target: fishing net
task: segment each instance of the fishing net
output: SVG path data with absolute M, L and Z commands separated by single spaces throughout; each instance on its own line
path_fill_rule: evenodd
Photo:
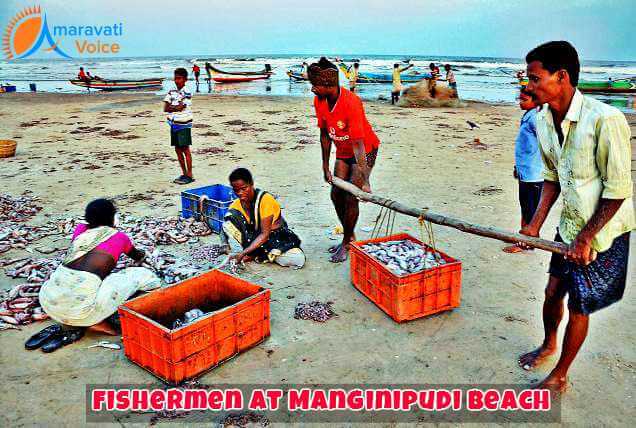
M 397 106 L 406 107 L 460 107 L 464 105 L 458 98 L 457 91 L 439 83 L 432 84 L 429 79 L 425 79 L 405 89 L 402 94 Z

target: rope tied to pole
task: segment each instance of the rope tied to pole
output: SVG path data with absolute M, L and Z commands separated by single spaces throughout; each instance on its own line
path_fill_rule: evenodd
M 377 217 L 374 223 L 374 227 L 370 237 L 373 239 L 379 238 L 381 235 L 383 227 L 384 229 L 384 236 L 389 236 L 393 234 L 395 222 L 396 215 L 396 211 L 391 208 L 392 202 L 385 207 L 381 207 Z
M 432 248 L 436 260 L 439 260 L 440 256 L 437 250 L 435 236 L 432 223 L 426 220 L 425 216 L 428 211 L 428 206 L 421 209 L 422 212 L 418 218 L 418 222 L 420 227 L 420 238 L 422 242 L 427 242 L 428 246 Z

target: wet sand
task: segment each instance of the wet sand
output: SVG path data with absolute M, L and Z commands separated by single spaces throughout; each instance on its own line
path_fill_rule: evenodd
M 272 289 L 272 336 L 262 344 L 201 377 L 201 383 L 412 383 L 527 383 L 543 379 L 555 361 L 531 373 L 516 366 L 518 355 L 538 345 L 542 337 L 541 306 L 549 255 L 541 250 L 521 255 L 503 254 L 501 242 L 467 235 L 448 228 L 435 227 L 438 248 L 463 262 L 462 303 L 456 310 L 404 324 L 396 324 L 350 285 L 348 263 L 333 266 L 325 249 L 335 242 L 328 237 L 338 222 L 329 198 L 329 186 L 322 181 L 319 141 L 311 101 L 305 98 L 200 96 L 194 98 L 193 148 L 195 187 L 225 182 L 231 169 L 241 165 L 253 170 L 257 186 L 278 196 L 291 227 L 301 236 L 309 262 L 301 272 L 273 266 L 250 265 L 243 277 Z M 32 221 L 37 224 L 50 218 L 80 216 L 86 203 L 96 197 L 115 197 L 122 212 L 163 217 L 178 214 L 181 187 L 171 182 L 180 172 L 171 147 L 160 96 L 132 94 L 58 95 L 41 93 L 4 95 L 0 98 L 1 137 L 18 140 L 17 157 L 0 160 L 3 191 L 17 196 L 28 190 L 40 197 L 45 209 Z M 424 207 L 481 224 L 517 231 L 520 219 L 516 183 L 512 177 L 513 143 L 521 112 L 516 107 L 469 103 L 465 108 L 404 109 L 381 102 L 365 102 L 368 116 L 383 144 L 371 180 L 373 191 L 411 206 Z M 93 334 L 51 355 L 24 351 L 23 342 L 47 323 L 36 323 L 17 331 L 0 332 L 1 360 L 5 391 L 0 410 L 9 425 L 74 424 L 84 420 L 84 385 L 94 383 L 152 383 L 156 378 L 124 358 L 123 351 L 83 348 L 104 337 Z M 636 415 L 631 404 L 636 382 L 636 332 L 628 327 L 636 323 L 635 294 L 630 286 L 621 302 L 592 316 L 590 335 L 571 371 L 572 387 L 563 402 L 563 422 L 579 425 L 627 425 Z M 338 317 L 323 324 L 292 319 L 296 303 L 312 300 L 333 301 Z M 358 237 L 365 239 L 378 211 L 374 205 L 362 205 Z M 395 230 L 420 234 L 415 218 L 398 217 Z M 542 236 L 553 237 L 559 207 L 554 208 Z M 5 289 L 19 283 L 0 272 L 0 288 Z M 471 131 L 465 120 L 477 122 L 481 128 Z M 24 254 L 14 250 L 0 257 L 11 258 Z M 636 136 L 636 117 L 630 115 L 632 133 Z

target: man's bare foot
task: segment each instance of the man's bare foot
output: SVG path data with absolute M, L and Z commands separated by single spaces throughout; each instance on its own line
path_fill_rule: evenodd
M 502 250 L 503 252 L 510 253 L 519 253 L 524 251 L 524 249 L 516 245 L 509 245 L 511 246 L 504 247 Z
M 556 352 L 556 348 L 548 348 L 541 346 L 541 347 L 520 356 L 518 360 L 519 366 L 525 370 L 531 370 L 540 364 L 548 357 Z
M 335 253 L 341 248 L 343 244 L 341 243 L 338 244 L 330 247 L 329 246 L 328 252 L 333 254 L 334 253 Z
M 89 327 L 88 329 L 94 332 L 103 333 L 108 335 L 117 336 L 118 334 L 116 330 L 105 321 L 103 321 L 99 323 Z
M 329 261 L 333 263 L 341 263 L 347 260 L 349 252 L 349 246 L 348 244 L 346 245 L 341 245 L 339 249 L 332 256 Z
M 537 389 L 547 389 L 557 394 L 562 394 L 566 392 L 569 385 L 567 377 L 556 376 L 552 373 L 541 382 L 534 387 Z

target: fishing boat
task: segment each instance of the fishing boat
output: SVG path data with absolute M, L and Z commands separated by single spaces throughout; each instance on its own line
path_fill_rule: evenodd
M 392 83 L 392 74 L 378 73 L 373 73 L 359 72 L 358 74 L 357 83 Z M 426 73 L 422 74 L 401 74 L 401 83 L 415 83 L 420 81 L 426 78 L 431 78 L 430 73 Z M 345 64 L 340 63 L 340 70 L 344 73 L 347 78 L 349 78 L 350 71 Z
M 269 79 L 271 74 L 261 75 L 223 75 L 214 73 L 211 78 L 217 83 L 237 83 L 248 82 L 252 81 Z
M 577 87 L 581 92 L 588 93 L 608 93 L 613 94 L 636 93 L 636 80 L 626 80 L 591 81 L 582 81 L 578 83 Z
M 306 77 L 301 73 L 292 71 L 293 70 L 288 70 L 286 73 L 292 81 L 308 81 L 308 78 Z
M 357 81 L 359 83 L 392 83 L 392 74 L 374 73 L 359 73 Z M 410 74 L 401 74 L 400 78 L 402 83 L 415 83 L 420 81 L 426 78 L 430 78 L 432 76 L 427 73 L 423 74 L 416 75 Z
M 84 80 L 76 79 L 70 79 L 71 84 L 89 89 L 98 89 L 106 91 L 124 90 L 147 89 L 161 88 L 162 84 L 163 78 L 157 78 L 134 80 L 124 80 L 120 79 L 116 80 L 104 79 L 101 78 L 97 79 Z
M 636 79 L 630 79 L 609 80 L 603 81 L 580 81 L 576 87 L 583 93 L 594 93 L 617 94 L 623 94 L 636 93 Z M 517 83 L 523 87 L 528 85 L 528 78 L 522 79 Z
M 225 75 L 249 76 L 253 76 L 257 75 L 260 76 L 265 75 L 269 76 L 274 74 L 270 64 L 265 64 L 265 68 L 260 71 L 225 71 L 217 68 L 211 65 L 209 67 L 212 72 Z

